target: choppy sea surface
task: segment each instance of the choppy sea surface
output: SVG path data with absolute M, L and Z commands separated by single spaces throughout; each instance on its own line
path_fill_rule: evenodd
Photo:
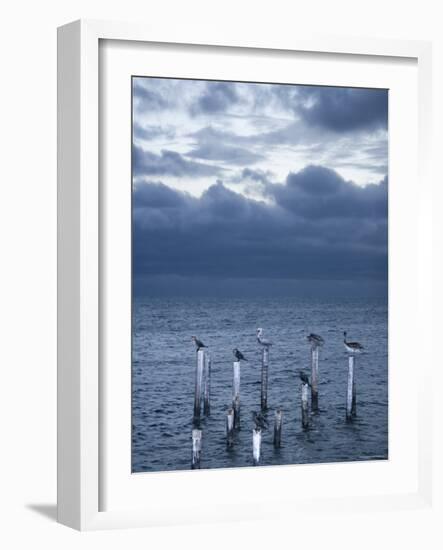
M 262 434 L 261 465 L 275 465 L 388 459 L 388 413 L 387 302 L 382 300 L 325 301 L 292 299 L 168 299 L 135 298 L 133 307 L 132 422 L 132 472 L 142 472 L 190 469 L 191 465 L 196 352 L 190 336 L 195 335 L 208 346 L 212 358 L 211 381 L 211 413 L 201 421 L 202 437 L 201 469 L 252 466 L 252 413 L 260 411 L 261 352 L 256 341 L 256 327 L 263 327 L 266 338 L 274 341 L 269 356 L 268 418 L 269 426 Z M 319 412 L 311 413 L 309 430 L 302 430 L 300 399 L 300 368 L 310 375 L 310 347 L 305 337 L 311 332 L 320 334 L 326 342 L 320 352 L 319 371 Z M 226 413 L 232 402 L 233 347 L 241 350 L 249 361 L 241 364 L 241 425 L 232 448 L 226 446 Z M 346 422 L 345 413 L 347 377 L 347 355 L 343 345 L 343 330 L 348 331 L 348 340 L 358 340 L 365 348 L 365 353 L 356 357 L 357 417 L 351 422 Z M 282 444 L 280 449 L 273 449 L 274 412 L 278 407 L 283 411 Z

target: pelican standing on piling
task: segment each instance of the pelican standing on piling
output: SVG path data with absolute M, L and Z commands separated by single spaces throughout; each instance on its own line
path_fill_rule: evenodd
M 364 349 L 364 347 L 358 342 L 350 342 L 346 340 L 347 333 L 346 331 L 342 334 L 344 334 L 344 345 L 347 352 L 353 354 L 357 353 L 361 353 Z
M 307 384 L 309 386 L 311 385 L 308 376 L 302 371 L 300 371 L 299 374 L 300 380 L 301 380 L 303 384 Z
M 200 349 L 208 347 L 204 345 L 202 341 L 197 338 L 195 337 L 197 336 L 192 336 L 191 339 L 193 340 L 196 347 L 196 349 L 197 353 Z
M 308 343 L 309 342 L 310 342 L 312 346 L 320 347 L 321 346 L 324 344 L 324 339 L 320 336 L 316 334 L 312 333 L 307 336 Z
M 252 418 L 254 423 L 254 427 L 257 429 L 266 429 L 268 426 L 268 422 L 265 416 L 260 412 L 258 413 L 254 411 L 253 413 L 252 411 Z
M 243 354 L 243 353 L 236 348 L 234 348 L 233 351 L 233 353 L 237 361 L 248 361 Z
M 256 332 L 257 336 L 257 341 L 259 344 L 260 345 L 265 348 L 268 348 L 273 345 L 272 342 L 263 338 L 262 339 L 263 329 L 261 328 L 257 328 Z

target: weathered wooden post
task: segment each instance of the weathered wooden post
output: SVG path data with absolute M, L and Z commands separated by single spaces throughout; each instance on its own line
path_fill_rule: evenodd
M 260 460 L 261 442 L 261 438 L 262 434 L 260 428 L 256 426 L 253 430 L 253 465 L 255 466 L 259 464 Z
M 203 407 L 205 415 L 210 415 L 210 389 L 211 367 L 211 358 L 209 353 L 205 353 L 204 376 L 204 407 Z
M 309 385 L 305 383 L 302 384 L 301 397 L 302 422 L 302 425 L 303 429 L 307 429 L 309 426 L 309 408 L 308 397 Z
M 240 361 L 235 361 L 233 364 L 233 398 L 234 420 L 234 428 L 239 430 L 240 426 Z
M 279 408 L 275 413 L 274 435 L 273 443 L 275 448 L 280 448 L 281 446 L 281 441 L 282 419 L 282 412 Z
M 354 368 L 355 364 L 355 359 L 354 355 L 349 355 L 348 372 L 347 396 L 346 411 L 346 417 L 349 422 L 352 418 L 356 416 L 356 395 L 355 372 Z
M 202 387 L 204 367 L 205 357 L 205 350 L 201 349 L 197 351 L 196 379 L 195 377 L 195 389 L 194 412 L 194 418 L 196 419 L 200 418 L 201 412 Z
M 317 411 L 318 409 L 318 374 L 319 352 L 319 346 L 315 344 L 311 345 L 311 406 L 312 410 Z
M 234 442 L 234 409 L 230 408 L 227 413 L 226 423 L 227 443 L 227 447 L 229 448 L 233 446 Z
M 202 431 L 199 429 L 192 429 L 192 460 L 191 469 L 199 469 L 200 467 L 201 449 Z
M 351 412 L 353 417 L 356 417 L 357 415 L 357 408 L 356 389 L 356 380 L 355 371 L 354 369 L 353 386 L 353 392 L 352 390 L 353 397 L 352 410 Z M 355 363 L 354 361 L 354 365 L 355 367 Z
M 262 361 L 261 384 L 261 408 L 264 412 L 267 408 L 268 384 L 268 377 L 269 355 L 269 348 L 265 346 L 262 350 Z

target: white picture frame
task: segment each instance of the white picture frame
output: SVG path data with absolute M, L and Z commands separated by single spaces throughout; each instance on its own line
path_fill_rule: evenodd
M 420 206 L 417 210 L 417 222 L 411 230 L 418 256 L 412 258 L 420 267 L 414 277 L 417 308 L 415 326 L 422 337 L 426 330 L 425 321 L 432 317 L 432 294 L 426 283 L 432 259 L 430 216 L 432 183 L 429 176 L 431 47 L 429 43 L 419 42 L 321 37 L 299 34 L 295 37 L 263 38 L 249 35 L 225 40 L 222 33 L 218 36 L 187 36 L 186 30 L 169 36 L 144 25 L 95 21 L 78 21 L 59 28 L 58 41 L 58 183 L 59 187 L 58 204 L 59 235 L 58 248 L 58 518 L 61 523 L 82 530 L 181 523 L 186 522 L 260 518 L 268 496 L 266 492 L 246 509 L 245 499 L 231 509 L 224 505 L 228 497 L 220 493 L 218 505 L 206 501 L 190 507 L 180 500 L 178 493 L 189 489 L 190 473 L 166 474 L 151 480 L 150 506 L 133 505 L 123 499 L 105 511 L 101 505 L 101 484 L 104 478 L 103 453 L 108 448 L 103 443 L 103 390 L 101 383 L 103 368 L 99 342 L 102 328 L 101 303 L 105 295 L 100 284 L 103 266 L 101 233 L 106 226 L 100 225 L 100 216 L 104 207 L 100 190 L 99 166 L 101 149 L 99 121 L 100 103 L 99 99 L 100 41 L 124 41 L 129 45 L 139 43 L 154 44 L 197 45 L 203 52 L 213 47 L 228 48 L 231 56 L 237 52 L 268 51 L 283 57 L 291 52 L 372 58 L 389 58 L 393 63 L 410 58 L 416 63 L 418 88 L 418 148 L 417 153 L 418 179 L 414 177 Z M 346 491 L 341 495 L 333 486 L 326 496 L 319 490 L 312 499 L 273 492 L 273 502 L 281 496 L 280 516 L 291 516 L 295 510 L 339 508 L 345 511 L 356 506 L 365 511 L 405 507 L 414 508 L 430 506 L 432 498 L 430 409 L 424 389 L 429 385 L 432 345 L 421 351 L 423 369 L 421 382 L 412 387 L 418 404 L 414 412 L 418 433 L 416 440 L 417 458 L 409 467 L 417 469 L 417 476 L 402 488 L 383 495 L 368 492 L 355 495 Z M 283 474 L 276 469 L 246 472 L 232 471 L 236 481 L 250 487 L 260 475 L 269 490 Z M 222 472 L 200 472 L 200 484 L 221 488 L 228 473 Z M 167 487 L 168 497 L 176 506 L 155 503 L 163 487 Z M 419 344 L 410 342 L 410 364 Z M 350 478 L 366 475 L 355 468 Z M 330 466 L 326 466 L 320 478 L 326 480 Z M 344 474 L 338 466 L 334 471 L 337 476 Z

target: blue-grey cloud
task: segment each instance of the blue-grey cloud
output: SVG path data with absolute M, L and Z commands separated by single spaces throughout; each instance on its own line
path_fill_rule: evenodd
M 251 146 L 262 145 L 293 144 L 299 142 L 300 138 L 303 134 L 302 129 L 299 123 L 292 122 L 277 130 L 257 132 L 249 135 L 239 135 L 231 131 L 224 130 L 210 126 L 206 126 L 189 136 L 193 138 L 199 143 L 225 143 L 234 144 L 237 146 Z
M 296 174 L 290 174 L 284 184 L 264 184 L 265 190 L 272 203 L 253 200 L 227 189 L 220 181 L 213 185 L 198 198 L 169 188 L 159 182 L 136 185 L 134 192 L 134 274 L 138 280 L 148 277 L 202 277 L 219 280 L 224 278 L 237 279 L 259 278 L 272 280 L 285 279 L 352 280 L 385 281 L 387 274 L 387 181 L 362 188 L 344 180 L 333 171 L 320 167 L 310 167 Z
M 234 180 L 237 182 L 242 182 L 248 179 L 262 184 L 267 185 L 271 183 L 271 179 L 273 174 L 269 171 L 265 171 L 258 169 L 256 170 L 248 168 L 244 168 L 239 176 Z
M 207 81 L 206 86 L 204 91 L 192 107 L 192 112 L 197 113 L 209 114 L 223 112 L 231 106 L 239 101 L 235 83 L 229 82 Z
M 155 91 L 147 88 L 139 83 L 134 82 L 133 87 L 133 98 L 135 103 L 140 105 L 138 106 L 144 110 L 154 110 L 164 109 L 168 107 L 169 103 L 162 94 Z
M 388 116 L 388 91 L 380 89 L 339 88 L 310 86 L 302 86 L 298 89 L 297 102 L 294 106 L 295 111 L 309 124 L 322 127 L 337 132 L 345 132 L 362 129 L 387 128 Z
M 149 78 L 134 80 L 134 103 L 133 158 L 134 180 L 133 220 L 134 228 L 134 281 L 180 281 L 181 287 L 193 281 L 209 288 L 215 280 L 219 289 L 228 281 L 231 291 L 239 280 L 244 288 L 293 288 L 293 282 L 304 280 L 307 286 L 314 280 L 349 281 L 369 281 L 377 288 L 387 285 L 387 178 L 387 136 L 388 92 L 383 90 L 283 85 L 272 85 Z M 289 172 L 293 167 L 314 161 L 354 175 L 359 184 L 368 180 L 378 182 L 361 187 L 323 166 L 311 165 L 300 171 Z M 199 198 L 172 188 L 183 187 L 180 177 L 186 179 L 193 191 L 206 189 Z M 227 187 L 238 184 L 238 193 Z M 208 188 L 208 180 L 217 182 Z M 269 172 L 269 167 L 280 175 Z
M 378 184 L 370 184 L 364 187 L 357 186 L 353 182 L 345 181 L 336 171 L 320 166 L 309 165 L 297 173 L 289 173 L 285 184 L 267 185 L 266 192 L 276 200 L 277 204 L 303 218 L 322 221 L 334 218 L 345 220 L 350 217 L 359 220 L 387 220 L 387 177 Z
M 134 144 L 132 148 L 133 170 L 134 177 L 158 175 L 165 175 L 178 177 L 183 176 L 204 177 L 216 175 L 221 172 L 221 168 L 216 166 L 197 162 L 187 159 L 177 152 L 168 150 L 162 150 L 160 155 L 147 151 Z
M 243 165 L 256 163 L 264 158 L 263 155 L 254 152 L 244 148 L 227 145 L 219 141 L 215 141 L 211 142 L 207 142 L 193 149 L 187 153 L 187 156 L 203 159 L 227 162 L 233 165 Z
M 174 139 L 175 135 L 175 130 L 170 127 L 164 127 L 156 125 L 149 125 L 143 126 L 139 124 L 135 123 L 133 129 L 133 135 L 135 139 L 143 140 L 148 141 L 161 137 L 168 140 Z

